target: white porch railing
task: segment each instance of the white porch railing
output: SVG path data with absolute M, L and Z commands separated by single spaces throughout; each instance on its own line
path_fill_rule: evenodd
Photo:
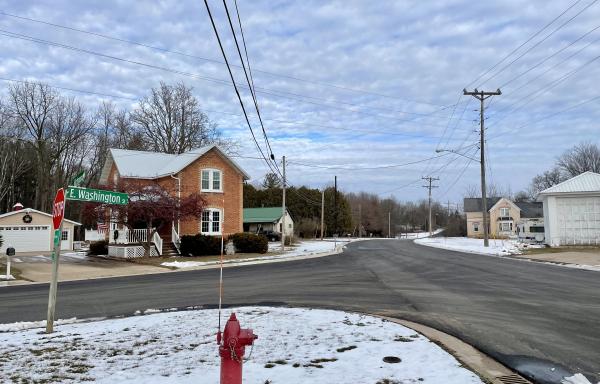
M 127 229 L 122 229 L 120 230 L 111 230 L 109 234 L 109 244 L 135 244 L 146 243 L 148 240 L 148 229 L 135 229 L 131 230 Z M 159 255 L 162 255 L 163 244 L 163 240 L 157 232 L 152 236 L 151 242 L 155 245 Z M 117 235 L 115 239 L 115 234 Z
M 181 244 L 181 240 L 174 223 L 172 223 L 171 240 L 175 247 L 178 253 L 181 254 L 180 246 Z
M 157 250 L 159 255 L 162 255 L 163 244 L 163 240 L 156 231 L 152 237 L 152 241 L 156 247 Z
M 90 230 L 86 229 L 84 235 L 84 240 L 87 241 L 102 241 L 106 239 L 106 234 L 107 230 L 106 229 L 94 230 L 95 229 Z

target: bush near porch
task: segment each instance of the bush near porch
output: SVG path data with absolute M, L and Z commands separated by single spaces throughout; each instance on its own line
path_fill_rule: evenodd
M 198 234 L 194 235 L 185 235 L 181 237 L 181 252 L 182 256 L 207 256 L 220 254 L 221 250 L 221 238 L 219 237 Z M 225 242 L 232 240 L 237 252 L 242 253 L 258 253 L 265 254 L 268 250 L 268 241 L 265 236 L 248 233 L 236 233 L 225 239 Z

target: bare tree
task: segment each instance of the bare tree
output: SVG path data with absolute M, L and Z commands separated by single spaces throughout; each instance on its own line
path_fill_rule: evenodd
M 30 141 L 36 156 L 36 162 L 35 166 L 37 173 L 34 207 L 44 211 L 48 205 L 48 184 L 50 172 L 50 167 L 48 142 L 49 132 L 50 131 L 49 122 L 51 115 L 58 103 L 58 95 L 48 86 L 43 84 L 26 82 L 14 85 L 9 88 L 11 114 L 25 130 L 25 138 Z
M 179 154 L 192 149 L 219 141 L 220 137 L 215 125 L 209 121 L 208 116 L 201 111 L 199 102 L 193 94 L 191 88 L 182 83 L 170 86 L 162 82 L 159 87 L 151 89 L 150 95 L 141 99 L 138 106 L 132 113 L 131 118 L 139 127 L 145 138 L 153 150 L 169 153 Z
M 591 171 L 596 173 L 600 173 L 600 150 L 596 144 L 588 143 L 583 142 L 577 145 L 564 153 L 557 161 L 557 165 L 567 176 L 572 177 L 576 176 L 587 171 Z
M 534 177 L 531 183 L 529 190 L 529 194 L 533 199 L 540 192 L 557 184 L 565 180 L 565 178 L 562 173 L 558 167 L 554 167 L 554 168 L 541 174 Z

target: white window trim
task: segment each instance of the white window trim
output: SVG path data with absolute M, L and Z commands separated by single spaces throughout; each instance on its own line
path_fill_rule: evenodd
M 500 208 L 500 217 L 510 217 L 510 208 L 505 207 L 501 207 L 503 208 Z M 507 214 L 505 215 L 502 214 L 503 210 L 506 210 Z
M 474 222 L 473 224 L 472 222 L 472 227 L 474 232 L 479 232 L 480 223 L 478 222 Z
M 211 168 L 205 168 L 200 170 L 200 188 L 201 192 L 223 193 L 223 171 L 219 169 Z M 205 190 L 202 186 L 202 178 L 204 170 L 209 172 L 209 188 Z M 220 174 L 220 189 L 213 189 L 214 173 L 215 172 L 219 172 Z
M 207 208 L 203 210 L 203 211 L 200 217 L 199 223 L 200 229 L 200 233 L 204 235 L 221 235 L 223 230 L 223 222 L 224 224 L 223 215 L 223 210 L 219 208 Z M 219 231 L 212 231 L 213 225 L 212 227 L 213 221 L 212 219 L 214 211 L 219 212 Z M 208 222 L 208 231 L 206 232 L 202 230 L 203 216 L 204 211 L 209 211 L 210 219 Z

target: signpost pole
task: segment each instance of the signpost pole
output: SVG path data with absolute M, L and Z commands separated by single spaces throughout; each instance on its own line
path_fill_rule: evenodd
M 53 225 L 54 231 L 52 261 L 53 261 L 52 274 L 50 285 L 47 318 L 46 333 L 52 333 L 53 330 L 57 290 L 58 272 L 63 222 L 65 207 L 65 200 L 64 191 L 62 188 L 58 190 L 53 206 Z

